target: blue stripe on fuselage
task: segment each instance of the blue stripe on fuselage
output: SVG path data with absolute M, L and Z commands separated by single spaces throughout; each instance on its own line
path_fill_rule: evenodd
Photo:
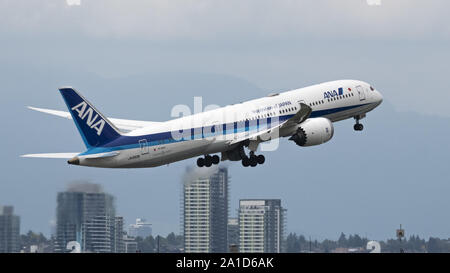
M 214 133 L 212 129 L 210 134 L 205 134 L 205 128 L 210 128 L 211 126 L 186 129 L 182 130 L 190 133 L 188 138 L 174 139 L 172 135 L 183 135 L 183 133 L 174 131 L 175 132 L 164 132 L 146 135 L 136 136 L 121 136 L 115 140 L 106 144 L 101 147 L 94 147 L 80 154 L 81 155 L 95 154 L 128 149 L 139 148 L 140 146 L 139 141 L 146 139 L 148 146 L 153 146 L 173 143 L 190 140 L 200 139 L 217 135 L 225 135 L 233 133 L 238 133 L 246 131 L 256 131 L 265 128 L 270 129 L 271 121 L 270 116 L 265 123 L 260 121 L 265 120 L 267 118 L 255 120 L 258 122 L 255 127 L 255 121 L 238 122 L 224 124 L 215 126 L 222 126 L 222 130 Z M 313 111 L 310 116 L 311 118 L 320 117 L 355 108 L 362 106 L 368 105 L 369 103 L 364 104 L 342 107 Z M 279 116 L 279 124 L 289 119 L 295 115 L 292 114 Z

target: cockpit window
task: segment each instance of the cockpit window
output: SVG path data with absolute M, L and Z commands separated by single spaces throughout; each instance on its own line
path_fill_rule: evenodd
M 371 85 L 370 87 L 371 91 L 374 91 L 375 90 Z

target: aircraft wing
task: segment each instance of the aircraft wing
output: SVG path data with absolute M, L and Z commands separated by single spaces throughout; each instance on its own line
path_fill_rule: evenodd
M 107 118 L 119 129 L 127 132 L 141 128 L 159 124 L 160 122 L 132 120 L 113 118 Z M 72 119 L 72 118 L 69 112 L 49 109 L 39 108 L 28 106 L 29 109 L 40 112 L 61 117 L 68 119 Z
M 285 129 L 290 127 L 301 123 L 307 119 L 310 115 L 312 111 L 311 107 L 303 103 L 300 103 L 300 108 L 298 112 L 294 116 L 287 120 L 271 128 L 264 128 L 261 130 L 252 134 L 247 133 L 249 132 L 244 132 L 235 136 L 234 139 L 229 141 L 228 144 L 231 145 L 247 140 L 256 141 L 264 141 L 272 139 L 272 136 L 279 136 L 279 130 Z
M 291 126 L 299 124 L 308 119 L 312 111 L 311 107 L 303 103 L 300 103 L 300 108 L 298 112 L 292 117 L 283 123 L 280 129 L 287 128 Z

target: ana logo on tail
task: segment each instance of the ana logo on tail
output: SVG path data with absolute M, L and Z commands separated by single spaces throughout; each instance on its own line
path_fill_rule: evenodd
M 105 125 L 105 121 L 101 118 L 99 118 L 99 115 L 90 107 L 89 107 L 85 101 L 82 101 L 81 103 L 71 108 L 71 110 L 78 112 L 78 115 L 83 121 L 86 117 L 86 124 L 92 129 L 96 130 L 98 135 L 102 135 L 101 134 Z

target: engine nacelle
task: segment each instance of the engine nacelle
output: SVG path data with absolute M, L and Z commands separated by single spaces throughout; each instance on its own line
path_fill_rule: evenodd
M 334 128 L 332 123 L 329 119 L 323 118 L 309 118 L 300 124 L 298 128 L 296 133 L 288 139 L 294 141 L 298 145 L 303 147 L 310 146 L 318 145 L 326 142 L 330 140 L 333 136 L 334 132 Z

